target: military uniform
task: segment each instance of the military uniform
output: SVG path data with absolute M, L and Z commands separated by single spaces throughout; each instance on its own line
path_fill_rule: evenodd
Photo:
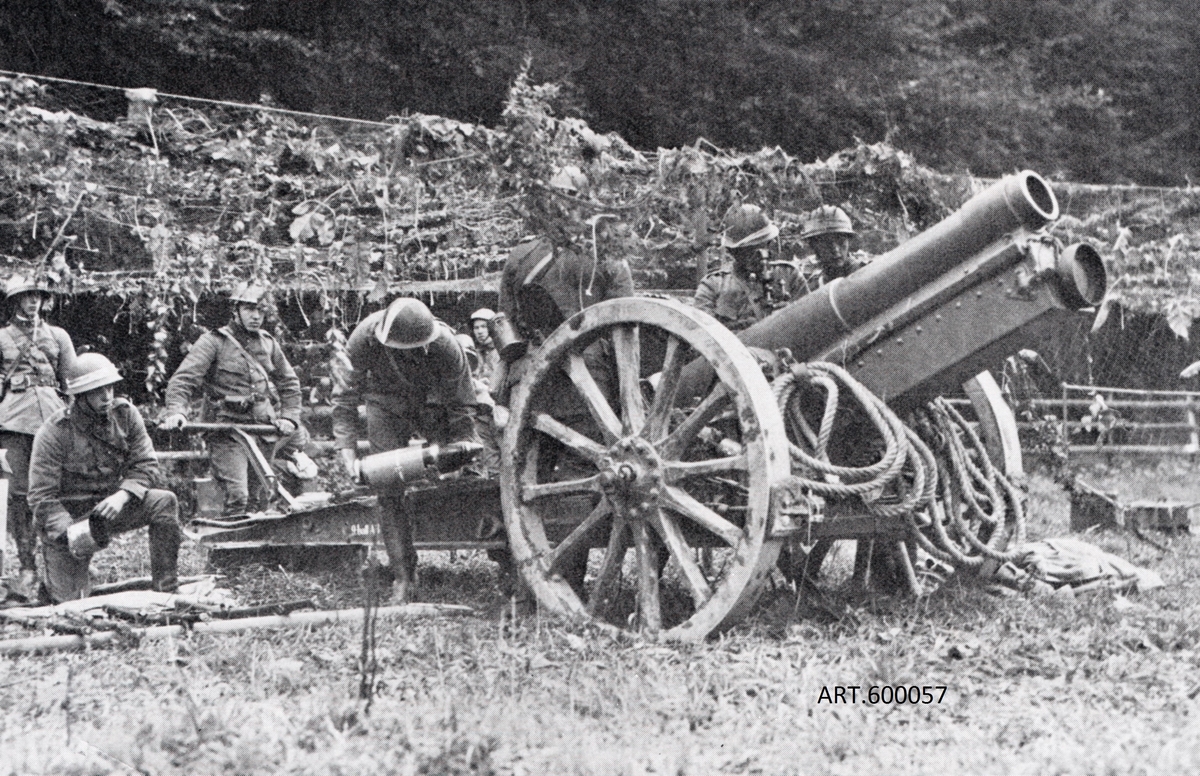
M 800 293 L 796 294 L 795 298 L 815 290 L 836 278 L 845 277 L 869 263 L 871 257 L 865 253 L 860 251 L 851 254 L 848 262 L 830 275 L 825 272 L 816 257 L 811 255 L 802 260 L 799 265 Z
M 795 264 L 785 261 L 768 261 L 766 277 L 743 277 L 729 265 L 706 275 L 696 290 L 694 301 L 696 307 L 712 315 L 732 331 L 739 331 L 748 327 L 807 292 L 804 282 Z
M 517 245 L 506 261 L 502 274 L 498 308 L 529 336 L 537 332 L 546 337 L 564 320 L 585 308 L 600 301 L 633 295 L 634 289 L 628 261 L 602 258 L 598 263 L 590 254 L 571 247 L 556 247 L 546 238 L 537 238 Z
M 500 367 L 501 359 L 498 351 L 492 341 L 489 340 L 483 344 L 475 343 L 475 348 L 479 358 L 479 364 L 472 374 L 476 379 L 485 382 L 490 388 L 494 387 L 494 381 Z
M 594 303 L 634 295 L 632 275 L 627 260 L 602 259 L 598 264 L 591 254 L 569 247 L 555 247 L 544 237 L 518 245 L 505 262 L 498 306 L 527 335 L 548 336 L 561 322 Z M 532 406 L 593 439 L 602 438 L 585 402 L 566 375 L 560 371 L 547 377 Z M 583 349 L 583 359 L 603 394 L 612 402 L 616 392 L 616 373 L 609 342 L 602 338 Z M 568 478 L 595 471 L 577 467 L 574 456 L 562 456 L 565 449 L 558 441 L 543 437 L 538 456 L 539 479 Z M 528 355 L 506 368 L 504 378 L 495 390 L 500 404 L 507 405 L 512 387 L 518 383 L 532 357 Z M 563 564 L 564 576 L 577 586 L 582 586 L 588 556 L 585 549 L 578 557 Z M 489 556 L 506 568 L 512 562 L 506 551 L 489 551 Z
M 204 386 L 203 420 L 243 424 L 271 423 L 278 417 L 292 420 L 296 430 L 276 441 L 275 452 L 303 449 L 309 436 L 301 421 L 301 393 L 299 379 L 276 339 L 264 330 L 249 331 L 236 322 L 202 335 L 193 345 L 169 381 L 166 392 L 166 413 L 186 415 L 193 395 Z M 208 437 L 213 474 L 224 490 L 226 515 L 245 511 L 249 500 L 248 461 L 246 450 L 229 433 L 215 432 Z
M 354 449 L 357 440 L 358 406 L 365 403 L 367 436 L 373 454 L 406 446 L 413 435 L 419 433 L 431 442 L 446 443 L 462 441 L 478 442 L 473 416 L 476 399 L 468 361 L 452 330 L 442 321 L 435 321 L 436 337 L 426 345 L 409 349 L 390 348 L 379 341 L 375 333 L 387 310 L 377 311 L 360 322 L 348 338 L 346 347 L 349 369 L 336 380 L 333 392 L 333 432 L 338 449 Z M 398 559 L 413 571 L 417 563 L 411 540 L 411 523 L 406 519 L 386 519 L 381 521 L 386 548 L 393 563 Z M 402 494 L 379 494 L 379 506 L 384 515 L 402 516 Z
M 66 371 L 75 359 L 75 351 L 69 335 L 61 328 L 47 324 L 39 318 L 32 320 L 14 313 L 9 324 L 0 329 L 0 374 L 7 375 L 3 399 L 0 403 L 0 448 L 7 450 L 7 459 L 12 471 L 9 484 L 8 523 L 17 545 L 20 568 L 24 571 L 35 571 L 36 536 L 27 503 L 30 457 L 34 435 L 42 424 L 65 406 L 58 392 L 64 383 Z
M 74 522 L 84 519 L 100 501 L 122 489 L 132 496 L 122 511 L 107 524 L 110 536 L 149 525 L 151 575 L 156 589 L 172 590 L 177 582 L 177 555 L 181 539 L 176 496 L 170 491 L 151 487 L 158 475 L 157 457 L 140 414 L 126 399 L 118 399 L 108 415 L 95 414 L 82 399 L 57 413 L 35 434 L 30 465 L 29 500 L 43 545 L 47 588 L 54 602 L 76 599 L 90 593 L 88 574 L 89 558 L 77 558 L 69 552 L 64 535 L 48 535 L 47 524 L 66 515 Z

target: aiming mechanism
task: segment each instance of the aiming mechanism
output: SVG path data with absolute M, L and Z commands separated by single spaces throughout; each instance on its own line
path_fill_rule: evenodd
M 854 273 L 823 286 L 735 336 L 707 314 L 678 301 L 636 297 L 611 300 L 587 308 L 564 323 L 537 349 L 512 397 L 499 481 L 463 478 L 415 484 L 408 474 L 381 487 L 403 487 L 418 549 L 463 549 L 506 546 L 487 529 L 502 512 L 511 552 L 540 604 L 553 612 L 599 624 L 695 640 L 735 623 L 748 611 L 786 544 L 812 575 L 832 540 L 850 538 L 891 550 L 914 590 L 919 586 L 911 561 L 916 545 L 962 569 L 979 569 L 987 558 L 1002 558 L 1009 536 L 1020 536 L 1021 499 L 1009 478 L 1022 472 L 1014 419 L 986 367 L 1025 346 L 1045 317 L 1099 303 L 1107 281 L 1099 254 L 1085 244 L 1064 248 L 1042 229 L 1058 217 L 1057 201 L 1046 181 L 1028 170 L 991 185 L 946 219 Z M 372 496 L 288 515 L 273 522 L 214 529 L 205 542 L 369 543 L 378 533 Z M 969 425 L 938 395 L 963 388 L 971 400 L 977 420 Z M 838 422 L 848 404 L 858 404 L 859 427 Z M 563 413 L 565 389 L 582 409 L 573 417 Z M 577 577 L 584 552 L 590 560 L 585 581 Z

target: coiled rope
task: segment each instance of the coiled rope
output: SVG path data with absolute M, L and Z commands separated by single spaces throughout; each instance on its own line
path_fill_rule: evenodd
M 831 498 L 858 497 L 875 517 L 906 520 L 914 541 L 933 557 L 961 568 L 978 568 L 987 557 L 1008 561 L 1014 556 L 999 549 L 1007 537 L 1006 525 L 1011 522 L 1015 544 L 1026 540 L 1022 495 L 991 462 L 977 434 L 959 413 L 943 399 L 934 400 L 918 420 L 925 438 L 906 425 L 888 406 L 840 366 L 825 362 L 792 365 L 772 382 L 774 395 L 787 423 L 793 473 L 812 493 Z M 875 463 L 860 467 L 836 465 L 829 461 L 828 450 L 844 387 L 861 407 L 882 440 L 883 453 Z M 814 431 L 803 414 L 797 388 L 803 385 L 811 385 L 825 392 L 825 404 L 818 430 Z M 880 498 L 890 489 L 892 493 L 886 501 Z

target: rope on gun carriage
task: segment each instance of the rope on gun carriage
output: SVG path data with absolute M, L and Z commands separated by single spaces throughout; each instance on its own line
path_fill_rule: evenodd
M 939 397 L 927 406 L 927 418 L 939 449 L 945 453 L 939 458 L 943 472 L 943 503 L 936 504 L 934 525 L 935 531 L 946 519 L 958 538 L 977 554 L 968 555 L 973 566 L 987 556 L 1002 561 L 1012 560 L 1016 553 L 1002 551 L 997 547 L 1008 538 L 1015 547 L 1026 541 L 1026 527 L 1023 497 L 1010 480 L 993 465 L 977 433 L 958 411 L 943 398 Z M 945 549 L 956 555 L 963 555 L 960 544 L 940 542 Z M 978 536 L 986 529 L 990 535 L 985 543 Z M 1012 524 L 1012 536 L 1007 538 L 1007 522 Z
M 859 496 L 873 513 L 884 518 L 897 518 L 926 506 L 934 497 L 937 485 L 936 468 L 930 466 L 933 457 L 924 444 L 887 405 L 841 367 L 828 362 L 814 362 L 804 365 L 796 365 L 775 379 L 773 391 L 789 425 L 790 437 L 803 436 L 814 448 L 812 455 L 790 440 L 789 445 L 795 475 L 817 495 L 838 497 Z M 864 410 L 884 442 L 884 453 L 876 463 L 862 467 L 839 466 L 829 462 L 827 447 L 832 434 L 840 396 L 839 383 L 847 388 Z M 794 397 L 798 377 L 825 389 L 826 401 L 819 431 L 814 434 Z M 899 503 L 877 503 L 878 496 L 894 482 L 902 494 Z M 902 475 L 906 470 L 912 479 L 910 484 Z
M 1025 541 L 1025 523 L 1021 496 L 1011 482 L 992 464 L 979 437 L 961 415 L 942 398 L 930 404 L 921 420 L 922 431 L 938 450 L 937 455 L 918 433 L 906 425 L 886 404 L 841 367 L 824 361 L 792 365 L 772 382 L 773 391 L 787 423 L 794 476 L 815 494 L 834 498 L 859 497 L 871 513 L 883 518 L 906 520 L 918 545 L 933 557 L 962 568 L 978 568 L 986 556 L 1007 561 L 1013 556 L 997 548 L 1005 540 L 1005 517 L 1011 513 L 1014 545 Z M 860 467 L 841 466 L 829 462 L 828 451 L 843 385 L 862 408 L 882 439 L 884 452 L 876 463 Z M 825 392 L 825 405 L 818 431 L 813 430 L 802 412 L 795 389 L 806 382 Z M 899 501 L 882 503 L 877 499 L 891 485 L 899 495 Z M 991 529 L 987 542 L 978 538 L 981 531 Z M 812 453 L 795 443 L 804 439 Z

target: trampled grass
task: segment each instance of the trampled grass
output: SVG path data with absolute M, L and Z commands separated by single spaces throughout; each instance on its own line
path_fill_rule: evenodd
M 612 637 L 537 616 L 509 619 L 491 564 L 476 553 L 452 563 L 442 553 L 423 557 L 422 600 L 472 603 L 479 614 L 458 619 L 381 621 L 376 646 L 379 685 L 369 711 L 358 697 L 361 630 L 350 626 L 148 642 L 136 647 L 0 660 L 0 773 L 413 774 L 1008 773 L 1200 773 L 1200 579 L 1200 544 L 1190 536 L 1172 538 L 1165 554 L 1127 534 L 1102 533 L 1090 540 L 1164 575 L 1168 588 L 1128 598 L 1105 592 L 1081 598 L 1001 596 L 955 581 L 923 601 L 828 594 L 815 612 L 782 587 L 769 592 L 757 615 L 734 631 L 701 646 L 674 646 Z M 312 574 L 247 568 L 228 580 L 248 600 L 312 597 L 322 607 L 355 606 L 363 594 L 353 571 Z M 1086 471 L 1085 478 L 1139 498 L 1156 493 L 1182 498 L 1200 494 L 1190 467 L 1166 466 Z M 1046 477 L 1031 481 L 1031 531 L 1037 537 L 1066 534 L 1067 500 Z M 96 562 L 97 571 L 109 579 L 141 572 L 145 539 L 139 534 Z M 935 687 L 940 703 L 863 703 L 868 687 Z M 858 704 L 823 702 L 821 690 L 858 686 Z

